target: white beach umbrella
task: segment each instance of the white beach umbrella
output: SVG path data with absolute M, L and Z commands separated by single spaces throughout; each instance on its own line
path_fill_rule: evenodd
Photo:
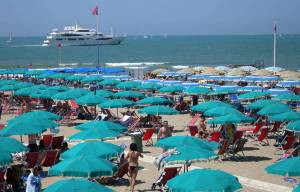
M 226 71 L 230 70 L 230 68 L 226 66 L 218 66 L 214 68 L 221 71 Z
M 279 72 L 285 70 L 283 68 L 279 67 L 267 67 L 264 69 L 272 72 Z
M 246 72 L 251 72 L 256 70 L 258 69 L 252 66 L 242 66 L 238 68 L 240 68 L 240 69 Z

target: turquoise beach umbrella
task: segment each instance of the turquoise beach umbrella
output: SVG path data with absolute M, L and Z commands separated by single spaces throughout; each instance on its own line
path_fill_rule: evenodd
M 114 86 L 120 83 L 120 81 L 113 79 L 106 79 L 97 84 L 104 86 Z
M 288 123 L 285 127 L 286 130 L 297 132 L 300 132 L 300 120 L 299 120 L 292 122 Z
M 49 90 L 53 90 L 58 91 L 60 92 L 69 90 L 70 88 L 66 86 L 51 86 L 47 89 Z
M 182 92 L 185 88 L 181 86 L 165 86 L 167 87 L 163 87 L 159 89 L 159 92 L 167 93 L 171 93 Z
M 36 76 L 37 79 L 44 79 L 49 78 L 54 74 L 52 73 L 45 73 L 47 72 L 41 74 Z
M 273 116 L 269 117 L 269 120 L 274 121 L 291 121 L 300 120 L 300 113 L 292 111 L 287 112 L 278 114 L 277 114 Z
M 116 93 L 112 96 L 115 98 L 144 98 L 145 96 L 144 94 L 136 91 L 121 91 Z
M 35 85 L 30 88 L 32 88 L 41 90 L 45 90 L 49 88 L 50 86 L 42 84 L 38 84 L 40 85 Z
M 103 80 L 103 78 L 99 76 L 94 75 L 92 76 L 87 76 L 83 79 L 80 81 L 84 83 L 99 82 Z
M 267 92 L 259 92 L 253 91 L 255 92 L 250 92 L 242 94 L 238 96 L 238 99 L 243 100 L 251 99 L 255 99 L 265 97 L 271 94 Z
M 55 90 L 49 90 L 48 89 L 44 90 L 36 91 L 30 94 L 29 96 L 32 98 L 45 99 L 49 99 L 56 94 L 60 93 L 59 92 Z
M 130 101 L 131 100 L 121 99 L 115 99 L 111 100 L 104 102 L 99 105 L 102 108 L 116 108 L 129 107 L 134 105 L 134 102 Z
M 151 91 L 156 90 L 157 90 L 163 87 L 163 86 L 156 83 L 145 83 L 141 85 L 138 87 L 138 89 L 143 90 L 153 90 Z
M 18 81 L 9 79 L 7 80 L 0 80 L 0 86 L 9 85 L 11 85 L 19 83 Z
M 113 96 L 114 93 L 110 91 L 106 90 L 96 90 L 96 95 L 102 97 L 109 97 Z M 91 93 L 89 94 L 93 94 L 95 93 Z
M 67 91 L 59 93 L 56 94 L 52 96 L 52 99 L 59 100 L 73 100 L 83 96 L 88 93 L 89 93 L 89 91 L 84 89 L 77 88 L 75 89 L 71 89 Z
M 198 111 L 203 112 L 209 109 L 211 109 L 217 107 L 229 107 L 229 108 L 233 106 L 227 103 L 222 102 L 217 100 L 210 100 L 212 101 L 204 102 L 202 103 L 192 107 L 193 112 L 194 111 Z
M 123 152 L 123 148 L 120 147 L 116 145 L 110 143 L 98 141 L 90 141 L 88 142 L 84 142 L 77 145 L 68 150 L 61 155 L 62 158 L 64 159 L 68 158 L 72 158 L 80 156 L 88 156 L 99 157 L 107 159 L 109 159 L 113 157 L 115 157 L 119 154 Z
M 272 104 L 265 107 L 258 111 L 257 114 L 262 115 L 268 115 L 268 116 L 277 114 L 291 111 L 293 110 L 287 105 L 282 103 L 278 104 Z
M 136 102 L 136 105 L 158 105 L 169 104 L 173 102 L 168 99 L 161 97 L 147 97 L 143 99 Z
M 10 85 L 5 85 L 1 87 L 0 86 L 0 91 L 14 91 L 20 89 L 29 87 L 33 85 L 32 83 L 21 82 L 16 84 Z
M 27 151 L 27 147 L 22 144 L 22 143 L 17 140 L 13 138 L 7 137 L 0 137 L 0 151 L 4 151 L 8 153 L 13 153 Z
M 55 120 L 59 120 L 62 118 L 58 115 L 47 111 L 37 110 L 38 111 L 33 111 L 25 113 L 16 117 L 12 119 L 8 120 L 9 124 L 17 121 L 21 121 L 25 120 L 26 121 L 30 121 L 30 119 L 38 119 Z
M 300 176 L 300 165 L 299 167 L 300 161 L 300 157 L 291 157 L 293 158 L 289 158 L 282 160 L 281 160 L 265 168 L 266 172 L 272 174 L 276 174 L 280 175 L 285 176 L 287 175 L 291 177 L 294 176 Z
M 198 147 L 213 151 L 214 149 L 215 151 L 218 147 L 218 143 L 214 142 L 209 142 L 205 140 L 202 140 L 202 139 L 190 136 L 172 136 L 160 140 L 154 145 L 160 147 L 167 149 L 171 149 L 184 146 Z
M 242 114 L 241 112 L 231 107 L 214 107 L 216 108 L 212 108 L 204 112 L 205 117 L 206 116 L 215 117 L 222 116 L 233 113 L 237 113 Z
M 299 185 L 295 188 L 294 188 L 292 192 L 300 192 L 300 184 L 297 184 Z
M 94 106 L 96 105 L 104 102 L 108 100 L 104 98 L 96 95 L 90 94 L 77 98 L 76 100 L 75 100 L 77 104 L 82 105 Z
M 6 165 L 12 162 L 12 157 L 10 153 L 6 151 L 4 151 L 0 149 L 0 155 L 1 153 L 0 158 L 0 166 Z
M 26 72 L 25 75 L 32 76 L 34 76 L 42 74 L 44 71 L 42 70 L 30 70 Z
M 192 192 L 196 191 L 201 192 L 234 192 L 240 190 L 242 187 L 238 180 L 238 178 L 230 174 L 220 170 L 208 169 L 196 169 L 179 175 L 170 180 L 166 184 L 171 192 Z
M 40 91 L 40 89 L 30 87 L 28 88 L 23 88 L 16 91 L 15 91 L 14 95 L 19 96 L 28 96 L 35 92 Z
M 180 112 L 175 109 L 165 106 L 155 105 L 156 106 L 151 106 L 145 107 L 139 110 L 138 109 L 138 113 L 144 114 L 155 115 L 176 115 L 180 113 Z
M 281 94 L 277 96 L 273 97 L 273 99 L 285 101 L 300 101 L 300 96 L 298 95 L 296 95 L 292 93 L 287 93 L 285 94 Z
M 94 120 L 96 121 L 91 121 L 75 126 L 75 128 L 83 131 L 86 130 L 95 128 L 96 129 L 107 129 L 112 130 L 118 132 L 123 132 L 127 130 L 127 127 L 125 127 L 120 124 L 108 121 L 102 121 Z
M 64 79 L 68 77 L 69 75 L 70 77 L 70 74 L 64 73 L 52 73 L 49 78 L 56 79 Z
M 239 91 L 235 90 L 231 90 L 231 89 L 226 90 L 218 89 L 220 90 L 215 90 L 210 92 L 209 95 L 224 95 L 236 93 Z
M 85 76 L 79 75 L 71 75 L 67 77 L 66 76 L 65 80 L 72 81 L 79 81 L 85 78 Z
M 192 95 L 205 95 L 211 92 L 212 91 L 208 88 L 202 87 L 191 87 L 183 91 L 185 94 Z
M 185 164 L 188 162 L 194 162 L 206 160 L 212 158 L 216 158 L 217 156 L 215 153 L 210 150 L 204 149 L 204 148 L 188 146 L 182 146 L 184 147 L 180 147 L 176 148 L 176 152 L 170 156 L 164 159 L 168 164 L 177 163 L 175 164 L 181 163 Z
M 275 104 L 279 104 L 277 103 L 282 104 L 278 101 L 271 100 L 267 99 L 262 99 L 264 100 L 258 100 L 248 105 L 247 108 L 252 109 L 261 109 L 269 105 Z
M 120 132 L 118 132 L 108 129 L 103 128 L 103 129 L 92 128 L 87 130 L 86 130 L 75 134 L 69 137 L 70 140 L 88 140 L 105 139 L 114 138 L 119 136 L 120 134 Z
M 68 179 L 60 180 L 58 181 L 53 184 L 49 185 L 45 190 L 42 191 L 46 192 L 112 192 L 114 191 L 98 183 L 94 182 L 84 179 L 80 179 L 70 178 L 72 179 Z
M 113 174 L 117 169 L 118 168 L 109 161 L 97 157 L 87 156 L 78 156 L 80 157 L 69 158 L 62 161 L 55 165 L 49 169 L 49 175 L 54 176 L 60 176 L 81 177 L 87 177 L 89 178 L 105 176 L 112 176 Z
M 220 116 L 215 118 L 208 121 L 208 124 L 230 124 L 245 123 L 249 123 L 254 122 L 254 119 L 246 116 L 242 114 L 238 113 L 231 113 L 229 114 L 224 116 Z
M 122 82 L 116 85 L 116 88 L 121 89 L 126 89 L 124 90 L 130 89 L 134 89 L 140 86 L 141 84 L 140 82 L 132 81 L 125 81 L 127 82 Z

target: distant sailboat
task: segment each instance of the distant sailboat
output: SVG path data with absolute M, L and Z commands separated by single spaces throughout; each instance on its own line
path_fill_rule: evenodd
M 11 32 L 9 38 L 6 42 L 7 43 L 11 43 L 12 41 L 12 34 Z
M 147 36 L 149 35 L 144 34 L 143 38 L 146 39 L 150 38 Z

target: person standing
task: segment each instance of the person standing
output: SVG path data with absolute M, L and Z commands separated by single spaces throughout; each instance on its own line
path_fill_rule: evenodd
M 43 169 L 39 166 L 35 166 L 32 171 L 29 175 L 27 179 L 26 186 L 26 192 L 41 192 L 41 179 L 40 174 L 42 170 Z
M 143 155 L 139 152 L 138 152 L 136 143 L 131 143 L 129 148 L 130 150 L 127 154 L 125 158 L 129 163 L 129 171 L 130 183 L 131 191 L 133 192 L 134 190 L 136 179 L 138 172 L 139 166 L 139 162 L 138 164 L 139 157 L 143 157 Z

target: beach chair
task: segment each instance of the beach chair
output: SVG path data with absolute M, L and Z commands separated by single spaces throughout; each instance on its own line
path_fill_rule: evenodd
M 74 101 L 76 100 L 70 100 L 69 103 L 72 109 L 76 109 L 79 108 L 78 104 Z
M 57 161 L 58 155 L 59 154 L 58 150 L 50 150 L 46 152 L 45 160 L 44 161 L 42 165 L 42 166 L 49 167 L 53 166 Z
M 296 138 L 294 135 L 287 135 L 279 145 L 278 149 L 277 147 L 275 153 L 276 155 L 277 151 L 282 151 L 283 153 L 291 148 L 295 142 Z
M 209 141 L 219 142 L 221 137 L 221 133 L 219 131 L 217 132 L 213 132 L 210 138 L 209 137 Z
M 243 136 L 243 132 L 241 131 L 236 131 L 234 134 L 233 139 L 233 143 L 235 143 L 240 140 Z
M 64 140 L 64 136 L 57 136 L 52 138 L 52 143 L 51 148 L 54 149 L 60 149 Z
M 218 160 L 221 162 L 223 158 L 224 160 L 226 157 L 226 153 L 228 152 L 229 146 L 229 142 L 228 140 L 224 140 L 219 149 L 218 154 L 217 152 L 218 156 Z
M 51 148 L 52 143 L 53 135 L 49 134 L 45 135 L 44 136 L 43 134 L 42 139 L 44 142 L 45 149 L 46 148 Z
M 269 142 L 267 136 L 268 138 L 269 129 L 267 128 L 263 128 L 257 138 L 257 140 L 261 145 L 266 144 L 264 145 L 269 145 Z
M 148 128 L 150 129 L 146 129 L 146 131 L 143 136 L 143 141 L 147 143 L 145 143 L 146 147 L 148 145 L 153 146 L 153 141 L 152 137 L 155 131 L 155 129 L 153 128 Z
M 151 190 L 155 190 L 157 186 L 161 189 L 159 190 L 163 190 L 163 187 L 166 185 L 167 181 L 173 178 L 178 175 L 181 169 L 181 167 L 165 167 L 163 171 L 160 175 L 156 182 L 155 181 L 152 185 Z
M 187 127 L 191 136 L 195 136 L 198 132 L 198 127 L 195 125 L 196 123 L 200 118 L 200 114 L 195 114 L 195 115 L 188 123 Z
M 255 124 L 255 128 L 253 129 L 247 130 L 246 132 L 248 136 L 253 138 L 254 137 L 258 134 L 260 130 L 264 125 L 264 123 L 259 122 Z
M 133 123 L 128 127 L 128 131 L 134 131 L 139 127 L 140 123 L 140 118 L 135 118 L 137 119 L 134 119 Z
M 125 163 L 119 167 L 119 168 L 115 176 L 117 178 L 122 178 L 126 175 L 128 175 L 129 167 L 129 162 L 127 162 Z
M 241 157 L 245 157 L 245 155 L 243 151 L 245 143 L 246 145 L 247 139 L 240 139 L 238 140 L 237 140 L 232 149 L 230 152 L 231 156 L 230 158 L 233 158 L 237 156 Z M 240 153 L 243 155 L 238 154 Z
M 27 168 L 33 168 L 37 163 L 39 156 L 39 152 L 29 152 L 25 154 L 26 161 L 27 163 Z
M 271 134 L 275 135 L 277 133 L 281 126 L 282 122 L 280 122 L 276 121 L 273 125 L 273 126 L 270 131 Z
M 194 135 L 198 134 L 198 127 L 196 126 L 188 126 L 188 129 L 191 136 L 196 136 Z

